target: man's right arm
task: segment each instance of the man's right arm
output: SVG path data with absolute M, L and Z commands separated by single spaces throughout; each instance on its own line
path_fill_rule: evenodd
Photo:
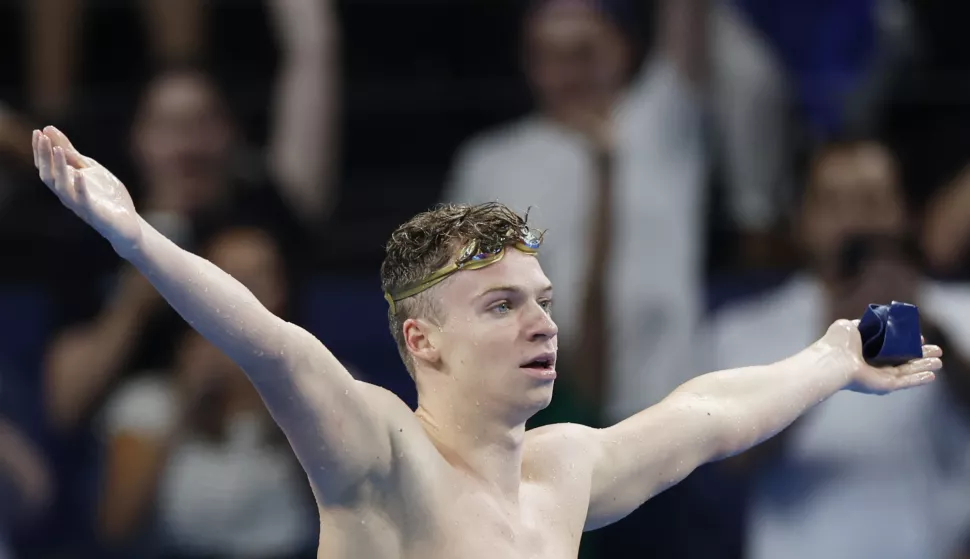
M 359 383 L 316 338 L 301 328 L 272 314 L 247 288 L 212 263 L 177 246 L 138 215 L 124 185 L 102 166 L 78 153 L 63 134 L 52 127 L 34 134 L 35 161 L 41 178 L 63 203 L 107 239 L 118 253 L 138 269 L 188 324 L 242 368 L 247 374 L 292 445 L 321 500 L 332 501 L 344 496 L 351 487 L 367 478 L 389 471 L 391 460 L 390 420 L 405 405 L 378 388 Z
M 394 411 L 394 397 L 380 388 L 357 381 L 320 341 L 303 329 L 276 316 L 263 306 L 247 288 L 207 260 L 182 249 L 142 220 L 142 239 L 137 248 L 124 256 L 144 274 L 160 293 L 189 324 L 242 368 L 257 389 L 274 418 L 283 430 L 322 500 L 336 499 L 366 477 L 384 474 L 389 470 L 391 450 L 389 413 Z M 407 407 L 397 399 L 398 409 Z

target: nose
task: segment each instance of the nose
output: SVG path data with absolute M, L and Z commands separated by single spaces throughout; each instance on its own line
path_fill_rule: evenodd
M 530 341 L 551 339 L 558 334 L 558 327 L 548 311 L 542 308 L 539 304 L 535 304 L 533 311 L 530 315 L 530 319 L 528 331 Z

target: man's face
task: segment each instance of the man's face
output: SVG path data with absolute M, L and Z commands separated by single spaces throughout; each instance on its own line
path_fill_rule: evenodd
M 803 245 L 816 263 L 826 267 L 835 266 L 847 239 L 861 235 L 899 235 L 905 232 L 905 216 L 896 167 L 888 152 L 875 144 L 861 144 L 828 152 L 815 163 L 803 207 L 801 234 Z
M 216 91 L 202 77 L 189 74 L 179 74 L 163 78 L 152 87 L 147 94 L 135 132 L 135 143 L 138 162 L 150 186 L 159 185 L 178 190 L 160 196 L 165 199 L 174 199 L 188 210 L 203 206 L 218 197 L 231 149 L 231 124 Z
M 580 0 L 551 0 L 534 15 L 526 25 L 526 74 L 542 108 L 558 116 L 567 116 L 578 111 L 602 113 L 612 105 L 625 84 L 630 55 L 628 46 L 621 32 L 585 2 Z
M 442 313 L 439 330 L 432 332 L 432 341 L 440 353 L 441 370 L 467 399 L 461 405 L 496 405 L 533 414 L 548 405 L 552 395 L 558 329 L 551 317 L 552 287 L 536 258 L 509 247 L 502 260 L 485 268 L 458 273 L 440 286 L 438 305 Z

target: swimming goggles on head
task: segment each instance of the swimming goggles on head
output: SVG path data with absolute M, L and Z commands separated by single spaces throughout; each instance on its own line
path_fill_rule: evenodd
M 392 292 L 385 292 L 384 297 L 388 302 L 392 314 L 396 314 L 396 303 L 429 289 L 459 271 L 480 269 L 500 261 L 504 256 L 506 247 L 511 245 L 522 252 L 528 254 L 536 254 L 542 242 L 542 233 L 533 229 L 524 228 L 519 231 L 511 230 L 498 242 L 493 245 L 483 246 L 479 240 L 473 240 L 466 244 L 459 253 L 455 261 L 439 269 L 423 279 Z

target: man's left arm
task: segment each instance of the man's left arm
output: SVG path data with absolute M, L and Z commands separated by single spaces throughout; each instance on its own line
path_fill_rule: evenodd
M 924 346 L 922 358 L 897 367 L 874 368 L 861 359 L 861 340 L 855 324 L 845 320 L 834 323 L 822 339 L 795 355 L 770 365 L 738 368 L 710 373 L 688 381 L 658 404 L 609 428 L 593 431 L 586 440 L 593 448 L 585 449 L 594 460 L 589 508 L 585 530 L 592 530 L 612 523 L 628 515 L 650 498 L 682 480 L 700 465 L 740 453 L 775 435 L 812 407 L 845 388 L 868 393 L 883 394 L 931 382 L 941 365 L 941 349 L 936 346 Z

